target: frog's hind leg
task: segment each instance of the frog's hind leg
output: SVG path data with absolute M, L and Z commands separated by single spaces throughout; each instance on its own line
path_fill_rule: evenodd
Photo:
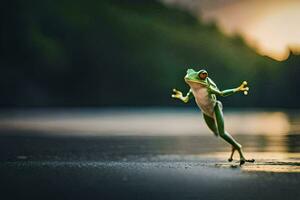
M 238 152 L 240 156 L 240 165 L 244 164 L 246 162 L 254 162 L 254 160 L 246 160 L 244 156 L 242 151 L 242 147 L 229 133 L 225 131 L 224 126 L 224 120 L 223 116 L 222 107 L 220 102 L 217 102 L 214 109 L 215 113 L 215 117 L 219 135 L 227 142 L 232 145 L 233 148 L 238 151 Z M 234 153 L 234 149 L 232 152 L 232 157 Z
M 217 137 L 219 136 L 218 129 L 216 124 L 216 120 L 213 118 L 203 113 L 203 116 L 206 123 L 209 128 L 215 135 Z M 233 159 L 233 156 L 236 149 L 232 146 L 232 151 L 230 157 L 229 156 L 228 160 L 230 163 Z
M 210 130 L 214 133 L 217 138 L 219 134 L 218 135 L 218 131 L 215 120 L 213 120 L 215 119 L 203 113 L 203 117 L 206 123 Z
M 236 150 L 232 145 L 232 151 L 230 157 L 228 159 L 229 162 L 232 162 L 233 161 L 233 157 L 234 153 Z

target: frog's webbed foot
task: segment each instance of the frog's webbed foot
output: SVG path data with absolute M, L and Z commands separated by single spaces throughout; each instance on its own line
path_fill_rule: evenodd
M 175 89 L 173 89 L 173 94 L 171 96 L 172 98 L 176 98 L 181 100 L 186 103 L 187 103 L 189 99 L 188 100 L 188 96 L 183 96 L 182 92 Z
M 236 148 L 232 146 L 232 151 L 230 156 L 228 160 L 230 162 L 232 162 L 234 153 L 236 150 L 238 150 L 240 154 L 240 161 L 239 159 L 240 166 L 241 166 L 247 162 L 252 163 L 256 161 L 253 159 L 245 159 L 245 157 L 244 157 L 241 149 L 237 149 Z M 239 147 L 241 148 L 241 146 Z
M 182 92 L 179 91 L 175 89 L 173 89 L 173 91 L 172 98 L 176 98 L 181 99 L 183 96 Z
M 247 95 L 249 90 L 249 87 L 247 85 L 249 84 L 245 81 L 243 81 L 243 83 L 236 89 L 239 91 L 241 91 L 245 94 L 243 95 Z
M 242 158 L 241 160 L 240 158 L 240 166 L 241 166 L 247 162 L 254 163 L 255 161 L 255 159 L 248 159 L 250 160 Z

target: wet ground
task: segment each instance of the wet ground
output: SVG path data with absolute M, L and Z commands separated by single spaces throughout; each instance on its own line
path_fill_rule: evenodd
M 299 136 L 287 136 L 282 138 L 287 144 L 291 137 L 295 137 L 290 147 L 291 152 L 271 152 L 271 148 L 278 149 L 278 143 L 273 143 L 261 136 L 240 136 L 236 138 L 245 143 L 246 156 L 257 159 L 254 164 L 247 164 L 240 168 L 236 162 L 228 163 L 226 160 L 229 155 L 230 148 L 213 136 L 146 136 L 148 137 L 138 136 L 63 137 L 39 136 L 34 134 L 17 132 L 6 134 L 2 133 L 0 137 L 1 160 L 0 164 L 1 194 L 6 199 L 272 199 L 300 199 L 300 175 Z M 255 145 L 256 141 L 261 141 L 269 147 Z
M 39 129 L 13 128 L 1 128 L 0 133 L 0 199 L 121 199 L 238 199 L 300 199 L 300 135 L 295 132 L 289 132 L 281 134 L 254 134 L 242 133 L 233 135 L 243 145 L 245 153 L 248 158 L 256 158 L 256 163 L 248 163 L 240 168 L 237 162 L 237 154 L 233 163 L 226 162 L 230 152 L 230 147 L 220 139 L 205 131 L 199 135 L 195 134 L 189 135 L 148 134 L 144 136 L 140 134 L 111 134 L 77 134 L 72 135 L 70 129 L 66 135 L 63 129 L 57 129 L 50 131 L 39 126 Z M 33 125 L 37 122 L 31 121 Z

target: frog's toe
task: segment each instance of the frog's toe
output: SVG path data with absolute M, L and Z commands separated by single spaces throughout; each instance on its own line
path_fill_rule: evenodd
M 243 159 L 241 159 L 240 162 L 240 166 L 243 166 L 241 165 L 245 164 L 245 160 Z
M 250 160 L 246 159 L 240 159 L 240 166 L 241 166 L 247 162 L 254 163 L 255 161 L 255 159 L 248 159 Z
M 234 160 L 232 158 L 228 158 L 228 162 L 232 162 Z

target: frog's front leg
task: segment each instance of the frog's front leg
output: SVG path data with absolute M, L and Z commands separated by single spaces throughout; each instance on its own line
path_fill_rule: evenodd
M 188 93 L 187 92 L 186 96 L 183 96 L 182 92 L 175 89 L 173 89 L 174 94 L 172 94 L 172 98 L 176 98 L 181 100 L 185 103 L 187 103 L 192 96 L 192 90 L 190 89 Z
M 210 91 L 214 94 L 219 95 L 224 97 L 229 96 L 238 92 L 243 92 L 245 96 L 246 95 L 248 94 L 249 88 L 247 85 L 248 83 L 245 81 L 243 81 L 243 82 L 239 87 L 231 89 L 228 89 L 221 91 L 216 87 L 212 86 L 209 87 Z

